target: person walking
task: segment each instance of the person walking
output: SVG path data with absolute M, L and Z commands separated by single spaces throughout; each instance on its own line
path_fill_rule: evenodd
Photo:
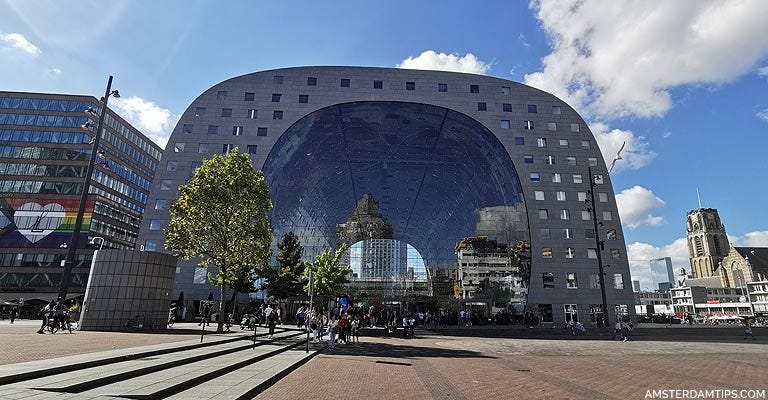
M 620 340 L 625 341 L 628 339 L 623 335 L 622 330 L 622 324 L 620 320 L 617 320 L 614 327 L 614 339 L 616 340 Z
M 756 340 L 753 333 L 751 324 L 747 323 L 749 324 L 746 324 L 745 333 L 744 339 L 746 340 L 749 336 L 750 337 L 754 340 Z
M 14 322 L 17 316 L 18 312 L 17 308 L 12 306 L 11 308 L 10 315 L 10 324 L 14 324 Z
M 48 323 L 51 316 L 52 316 L 53 310 L 55 303 L 52 299 L 44 308 L 40 310 L 39 315 L 42 315 L 42 321 L 40 329 L 36 332 L 39 334 L 44 334 L 44 329 Z
M 333 313 L 330 320 L 328 325 L 329 327 L 329 340 L 328 349 L 334 349 L 334 343 L 336 332 L 338 328 L 338 324 L 337 315 Z
M 263 313 L 264 313 L 264 317 L 266 320 L 266 324 L 268 325 L 269 329 L 268 339 L 272 339 L 273 337 L 274 331 L 274 327 L 276 323 L 275 320 L 274 311 L 270 303 L 264 310 Z

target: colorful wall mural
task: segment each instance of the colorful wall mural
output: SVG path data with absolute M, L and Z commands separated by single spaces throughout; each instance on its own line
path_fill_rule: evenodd
M 2 212 L 0 219 L 0 248 L 58 248 L 62 244 L 70 241 L 76 218 L 80 200 L 76 198 L 11 197 L 13 198 L 0 198 L 0 208 Z M 79 242 L 82 246 L 88 239 L 88 231 L 94 206 L 94 200 L 89 200 L 86 205 Z

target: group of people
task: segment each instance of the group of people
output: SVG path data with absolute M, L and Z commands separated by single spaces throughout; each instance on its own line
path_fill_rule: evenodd
M 62 328 L 68 327 L 69 320 L 68 309 L 64 303 L 60 301 L 55 301 L 51 300 L 44 308 L 39 311 L 39 313 L 42 317 L 41 325 L 37 333 L 40 334 L 45 334 L 44 329 L 50 324 L 57 325 Z
M 324 312 L 316 310 L 304 311 L 305 315 L 302 325 L 312 332 L 313 338 L 313 343 L 319 343 L 324 341 L 324 336 L 327 330 L 328 338 L 328 348 L 333 349 L 336 344 L 343 344 L 359 342 L 359 334 L 361 323 L 359 316 L 345 312 L 338 307 L 335 306 L 328 317 Z

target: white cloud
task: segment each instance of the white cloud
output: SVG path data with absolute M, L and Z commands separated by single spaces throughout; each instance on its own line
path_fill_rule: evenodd
M 768 66 L 766 66 L 758 69 L 758 75 L 761 76 L 768 77 Z
M 485 74 L 491 69 L 489 64 L 479 60 L 471 52 L 462 57 L 455 53 L 454 54 L 438 53 L 432 50 L 423 51 L 418 57 L 409 57 L 396 65 L 396 68 L 426 70 L 436 70 L 458 72 L 478 74 Z
M 734 236 L 728 235 L 729 241 L 732 246 L 743 247 L 768 247 L 768 231 L 753 231 L 746 234 L 742 236 Z
M 62 72 L 62 70 L 58 68 L 50 68 L 45 70 L 43 74 L 45 78 L 50 79 L 57 79 L 61 76 Z
M 615 173 L 625 169 L 636 170 L 648 164 L 656 155 L 656 153 L 648 149 L 648 144 L 644 137 L 640 136 L 636 137 L 632 131 L 617 129 L 612 129 L 604 123 L 597 122 L 590 124 L 590 128 L 597 141 L 604 159 L 609 168 L 611 163 L 617 152 L 621 147 L 622 143 L 626 143 L 625 147 L 621 154 L 623 160 L 618 160 L 612 173 Z
M 669 278 L 661 276 L 655 277 L 650 270 L 650 260 L 666 257 L 670 257 L 672 260 L 673 270 L 676 277 L 681 268 L 685 268 L 690 273 L 690 267 L 689 254 L 686 238 L 678 238 L 670 244 L 659 247 L 654 246 L 646 243 L 638 242 L 633 243 L 627 246 L 628 257 L 629 261 L 632 280 L 640 280 L 642 289 L 656 290 L 659 287 L 654 287 L 653 281 L 665 281 Z
M 763 109 L 765 110 L 760 111 L 756 114 L 758 118 L 759 118 L 767 122 L 768 122 L 768 109 Z
M 768 2 L 761 0 L 727 1 L 666 1 L 534 0 L 531 4 L 552 45 L 552 52 L 543 59 L 543 70 L 526 76 L 525 82 L 563 98 L 590 119 L 610 119 L 626 116 L 650 117 L 664 115 L 672 106 L 671 89 L 682 85 L 699 84 L 719 84 L 731 81 L 752 69 L 756 63 L 768 55 Z
M 528 41 L 526 36 L 521 32 L 518 37 L 518 41 L 521 42 L 519 43 L 525 47 L 530 47 L 530 43 Z
M 35 56 L 40 55 L 42 52 L 40 48 L 30 42 L 24 35 L 17 33 L 11 33 L 7 34 L 0 34 L 0 46 L 5 49 L 10 49 L 17 50 L 30 55 Z
M 122 117 L 160 146 L 164 148 L 171 133 L 179 117 L 169 110 L 161 107 L 152 102 L 136 96 L 126 98 L 116 98 L 111 101 L 109 105 Z
M 656 226 L 664 222 L 663 218 L 652 214 L 652 210 L 663 207 L 666 203 L 650 190 L 640 186 L 636 186 L 626 189 L 616 195 L 617 204 L 622 223 L 626 227 L 633 229 L 643 225 Z

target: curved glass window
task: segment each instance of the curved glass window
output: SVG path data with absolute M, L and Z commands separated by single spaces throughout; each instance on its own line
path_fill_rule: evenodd
M 272 223 L 277 239 L 291 230 L 299 236 L 307 258 L 340 244 L 350 245 L 367 239 L 395 239 L 409 244 L 420 253 L 427 268 L 456 268 L 458 246 L 465 238 L 483 236 L 506 249 L 529 238 L 527 215 L 520 181 L 512 161 L 501 143 L 486 127 L 467 116 L 448 109 L 424 104 L 397 102 L 356 102 L 331 106 L 312 113 L 299 120 L 282 135 L 272 149 L 263 169 L 273 200 Z

